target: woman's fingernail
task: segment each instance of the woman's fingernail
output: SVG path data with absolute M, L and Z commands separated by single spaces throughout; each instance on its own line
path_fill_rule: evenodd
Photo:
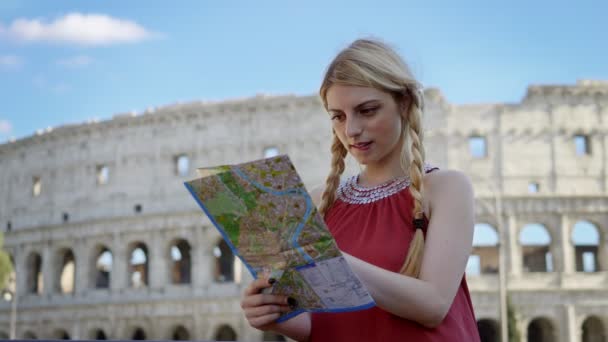
M 272 285 L 273 284 L 276 282 L 276 279 L 272 278 L 269 278 L 268 281 L 268 283 Z
M 296 305 L 298 304 L 296 299 L 291 297 L 288 297 L 287 301 L 290 308 L 293 309 L 298 306 Z

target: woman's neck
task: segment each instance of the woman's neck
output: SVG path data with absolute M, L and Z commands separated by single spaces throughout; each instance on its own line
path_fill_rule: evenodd
M 359 185 L 366 187 L 371 187 L 379 185 L 395 179 L 409 176 L 407 169 L 403 169 L 400 163 L 394 163 L 391 165 L 370 165 L 366 166 L 364 170 L 360 173 L 358 181 Z

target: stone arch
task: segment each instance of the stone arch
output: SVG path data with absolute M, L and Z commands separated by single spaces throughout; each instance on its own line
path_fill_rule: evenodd
M 149 254 L 147 244 L 138 241 L 130 244 L 128 250 L 129 263 L 128 272 L 128 277 L 131 287 L 137 288 L 144 287 L 149 285 Z
M 134 327 L 132 330 L 132 332 L 129 337 L 130 339 L 135 340 L 146 340 L 147 338 L 147 336 L 144 329 L 140 327 Z
M 191 279 L 192 262 L 191 253 L 191 244 L 185 239 L 175 239 L 169 246 L 168 256 L 169 260 L 170 280 L 172 284 L 191 284 Z
M 70 340 L 71 338 L 69 334 L 66 330 L 59 328 L 54 331 L 52 335 L 54 339 L 63 340 Z
M 595 316 L 590 316 L 585 319 L 582 325 L 581 335 L 581 342 L 607 342 L 606 331 L 603 323 L 601 319 Z
M 523 261 L 523 270 L 527 272 L 553 272 L 553 258 L 550 247 L 552 240 L 548 230 L 545 225 L 538 223 L 531 223 L 523 226 L 519 234 L 519 242 L 522 247 Z
M 34 340 L 38 339 L 36 334 L 34 332 L 30 331 L 25 331 L 23 334 L 23 339 L 28 340 Z
M 108 340 L 108 337 L 104 330 L 100 328 L 92 329 L 89 335 L 89 338 L 93 340 Z
M 492 319 L 481 319 L 477 321 L 477 325 L 481 340 L 481 342 L 496 342 L 500 341 L 500 329 L 499 324 L 496 320 Z
M 90 283 L 92 288 L 101 289 L 106 289 L 110 288 L 111 280 L 111 274 L 113 262 L 113 255 L 110 249 L 105 245 L 100 244 L 95 247 L 92 255 L 89 269 L 90 271 Z
M 219 327 L 216 331 L 214 336 L 214 340 L 219 341 L 236 341 L 237 339 L 237 335 L 235 331 L 230 325 L 224 324 Z
M 552 342 L 556 340 L 557 335 L 555 331 L 554 325 L 550 319 L 543 317 L 533 319 L 528 325 L 527 330 L 527 342 Z
M 235 262 L 235 257 L 227 243 L 223 239 L 213 248 L 213 253 L 215 257 L 215 267 L 214 278 L 216 282 L 233 282 L 235 278 L 235 270 L 234 266 Z
M 467 264 L 467 275 L 494 274 L 498 273 L 499 262 L 498 257 L 498 251 L 499 237 L 496 229 L 492 225 L 485 223 L 476 223 L 474 229 L 473 246 L 472 251 Z
M 170 337 L 171 340 L 190 340 L 191 336 L 188 330 L 182 325 L 176 325 L 172 330 Z
M 271 331 L 264 331 L 262 340 L 265 341 L 270 341 L 279 342 L 286 341 L 286 339 L 284 336 Z
M 600 242 L 600 231 L 597 225 L 585 220 L 580 220 L 573 227 L 571 235 L 571 240 L 575 253 L 575 265 L 577 272 L 596 272 L 600 270 L 599 259 L 598 255 Z
M 43 288 L 43 281 L 42 270 L 43 260 L 39 253 L 35 252 L 31 252 L 28 256 L 26 260 L 27 278 L 27 292 L 31 294 L 42 294 Z
M 75 268 L 76 260 L 72 249 L 68 248 L 61 248 L 55 253 L 54 272 L 54 291 L 63 294 L 70 294 L 74 292 L 75 286 Z

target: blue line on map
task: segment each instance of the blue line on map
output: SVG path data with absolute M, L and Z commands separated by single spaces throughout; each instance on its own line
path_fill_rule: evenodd
M 301 233 L 304 227 L 306 222 L 310 216 L 312 211 L 312 201 L 309 195 L 308 197 L 305 192 L 299 189 L 289 189 L 281 191 L 266 187 L 251 179 L 243 172 L 237 167 L 233 167 L 232 170 L 236 173 L 242 178 L 261 190 L 271 194 L 279 196 L 290 195 L 296 195 L 303 196 L 306 202 L 306 212 L 302 221 L 298 225 L 293 236 L 292 235 L 291 240 L 292 244 L 307 262 L 314 263 L 314 259 L 309 255 L 304 250 L 297 242 L 298 237 Z

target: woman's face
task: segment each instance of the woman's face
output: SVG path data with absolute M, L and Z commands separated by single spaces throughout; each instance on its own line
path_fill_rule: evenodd
M 365 87 L 338 85 L 332 85 L 327 92 L 326 98 L 329 112 L 334 132 L 347 150 L 360 164 L 366 165 L 391 163 L 394 158 L 400 158 L 401 148 L 400 138 L 402 129 L 402 108 L 390 94 L 373 88 Z

